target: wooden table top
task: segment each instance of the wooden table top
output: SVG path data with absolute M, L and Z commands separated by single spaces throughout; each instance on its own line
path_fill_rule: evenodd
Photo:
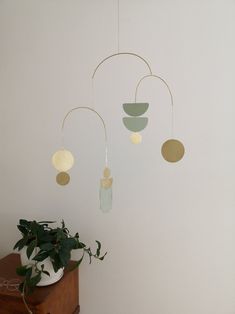
M 78 269 L 71 271 L 68 269 L 72 268 L 75 263 L 74 261 L 71 261 L 68 266 L 68 267 L 65 271 L 64 276 L 56 283 L 49 286 L 41 287 L 36 287 L 34 293 L 27 298 L 29 303 L 34 305 L 43 303 L 44 300 L 56 289 L 63 289 L 64 285 L 64 281 L 66 280 L 68 276 L 71 276 L 74 271 L 78 272 Z M 12 253 L 0 260 L 0 277 L 1 277 L 7 280 L 17 279 L 22 280 L 22 278 L 16 274 L 16 267 L 21 265 L 20 259 L 20 255 Z M 10 291 L 5 288 L 0 288 L 0 297 L 9 298 L 21 298 L 20 291 Z

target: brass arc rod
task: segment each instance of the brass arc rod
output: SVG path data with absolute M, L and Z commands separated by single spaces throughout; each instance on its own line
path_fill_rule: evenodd
M 87 110 L 88 110 L 96 114 L 96 115 L 100 120 L 102 122 L 103 130 L 104 128 L 105 146 L 105 161 L 106 167 L 108 164 L 108 141 L 107 130 L 105 122 L 101 115 L 95 110 L 94 109 L 87 106 L 81 106 L 73 108 L 72 109 L 68 111 L 64 118 L 62 122 L 61 130 L 62 134 L 62 143 L 63 141 L 63 134 L 66 120 L 71 113 L 75 111 L 80 109 Z
M 138 90 L 142 81 L 147 78 L 150 77 L 156 78 L 160 80 L 164 83 L 167 88 L 170 95 L 171 101 L 171 106 L 174 106 L 174 102 L 172 93 L 170 88 L 167 82 L 166 81 L 166 80 L 159 76 L 154 74 L 148 74 L 150 75 L 146 75 L 141 78 L 137 84 L 135 91 L 135 103 L 137 99 L 137 96 Z
M 134 102 L 136 103 L 137 99 L 137 96 L 140 85 L 143 81 L 145 79 L 151 77 L 159 79 L 160 81 L 164 83 L 165 87 L 166 86 L 170 96 L 171 106 L 171 133 L 172 139 L 174 136 L 174 102 L 173 95 L 169 86 L 165 79 L 157 75 L 153 74 L 143 76 L 138 82 L 135 91 L 135 98 Z
M 108 56 L 101 61 L 96 67 L 93 72 L 92 78 L 93 80 L 95 76 L 97 71 L 102 64 L 108 60 L 112 58 L 117 56 L 126 55 L 133 56 L 138 58 L 145 63 L 148 68 L 150 75 L 152 75 L 152 71 L 149 63 L 141 56 L 135 53 L 129 52 L 119 52 L 114 54 L 113 54 L 109 56 Z

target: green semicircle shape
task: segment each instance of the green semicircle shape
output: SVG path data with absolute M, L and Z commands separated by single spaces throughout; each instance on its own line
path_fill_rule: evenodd
M 124 103 L 123 106 L 123 110 L 130 116 L 140 116 L 144 114 L 148 109 L 149 105 L 148 103 Z
M 124 117 L 123 120 L 123 122 L 126 128 L 131 131 L 133 132 L 137 132 L 141 131 L 146 127 L 148 122 L 148 118 L 146 117 Z

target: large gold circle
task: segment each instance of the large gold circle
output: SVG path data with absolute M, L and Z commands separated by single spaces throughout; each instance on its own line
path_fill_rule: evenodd
M 176 162 L 182 159 L 184 155 L 185 151 L 184 146 L 179 140 L 174 139 L 170 139 L 163 143 L 161 151 L 163 157 L 166 161 L 171 162 Z
M 67 185 L 69 183 L 70 179 L 70 177 L 68 173 L 64 172 L 60 172 L 56 177 L 56 181 L 58 184 L 64 186 L 62 185 Z
M 63 149 L 56 152 L 52 157 L 52 163 L 56 170 L 63 172 L 67 171 L 72 168 L 72 167 L 74 163 L 74 158 L 71 152 L 67 150 Z

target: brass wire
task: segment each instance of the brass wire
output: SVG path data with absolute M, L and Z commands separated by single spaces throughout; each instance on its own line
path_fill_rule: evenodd
M 63 135 L 66 120 L 71 113 L 76 110 L 83 109 L 88 110 L 96 114 L 99 118 L 102 123 L 104 129 L 105 145 L 105 161 L 106 167 L 108 164 L 108 141 L 107 130 L 105 122 L 101 115 L 95 110 L 93 108 L 86 106 L 81 106 L 73 108 L 72 109 L 68 111 L 64 118 L 62 122 L 61 130 L 62 134 L 62 142 L 64 147 L 64 133 Z
M 137 98 L 138 90 L 140 86 L 140 85 L 144 79 L 151 77 L 159 79 L 160 81 L 164 83 L 165 87 L 166 86 L 170 96 L 171 106 L 171 136 L 174 137 L 174 102 L 173 95 L 169 86 L 165 79 L 164 79 L 160 76 L 153 74 L 150 74 L 143 76 L 138 82 L 136 86 L 135 92 L 135 96 L 134 101 L 136 104 Z
M 152 75 L 152 71 L 149 63 L 141 56 L 135 53 L 129 52 L 119 52 L 108 56 L 105 58 L 100 62 L 99 63 L 94 70 L 92 75 L 92 79 L 96 78 L 95 77 L 95 75 L 100 66 L 105 62 L 111 58 L 118 56 L 124 55 L 128 55 L 133 56 L 138 58 L 144 62 L 148 68 L 150 74 Z

